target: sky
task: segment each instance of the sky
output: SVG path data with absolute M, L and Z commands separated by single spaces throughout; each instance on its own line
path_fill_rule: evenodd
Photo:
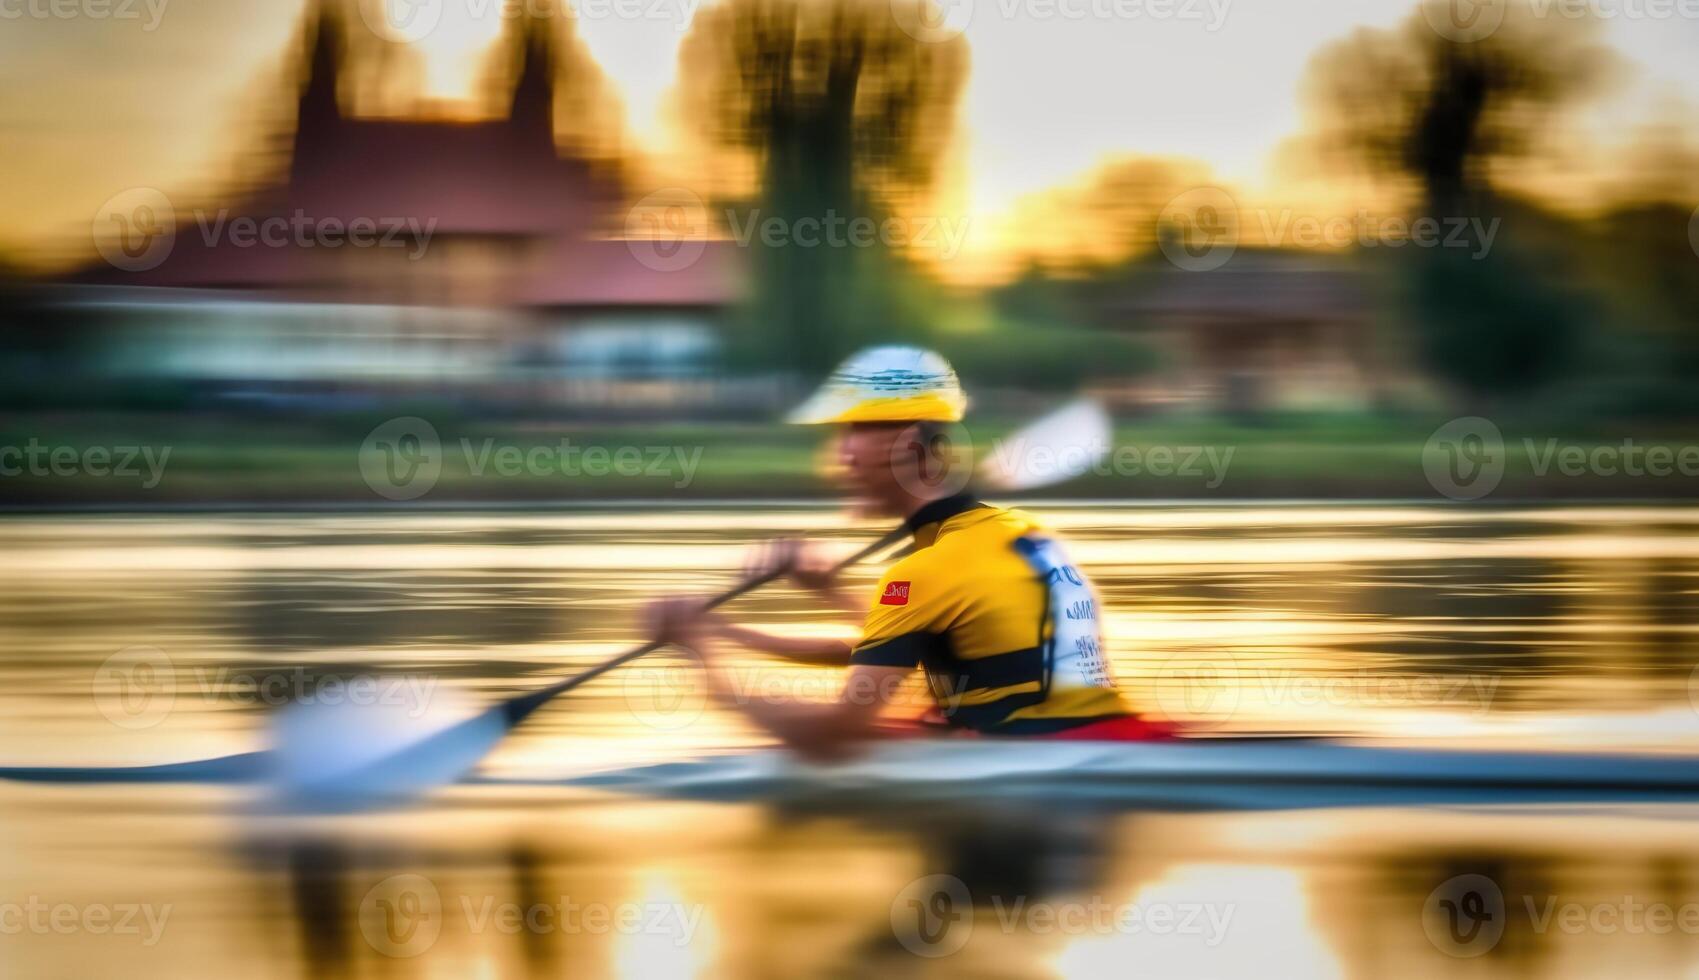
M 970 44 L 972 68 L 961 108 L 959 156 L 948 173 L 945 202 L 992 232 L 1024 196 L 1084 180 L 1108 159 L 1132 155 L 1181 156 L 1203 161 L 1222 182 L 1258 194 L 1273 190 L 1272 160 L 1281 143 L 1303 128 L 1298 92 L 1305 67 L 1318 48 L 1359 28 L 1394 26 L 1417 11 L 1413 0 L 947 0 L 942 35 L 962 33 Z M 0 0 L 0 242 L 6 249 L 47 251 L 49 239 L 73 238 L 107 198 L 130 187 L 197 187 L 227 176 L 253 131 L 240 123 L 282 69 L 301 22 L 302 0 Z M 669 116 L 678 49 L 698 0 L 574 0 L 580 36 L 615 87 L 634 146 L 664 162 L 675 154 L 677 125 Z M 1634 71 L 1590 110 L 1594 136 L 1613 140 L 1671 108 L 1699 125 L 1699 0 L 1587 0 L 1608 17 L 1605 36 Z M 405 37 L 408 4 L 423 5 L 433 29 L 418 39 L 427 93 L 446 104 L 465 99 L 504 18 L 500 0 L 365 0 L 395 8 L 373 14 L 381 26 Z M 998 234 L 976 234 L 975 249 L 998 249 Z

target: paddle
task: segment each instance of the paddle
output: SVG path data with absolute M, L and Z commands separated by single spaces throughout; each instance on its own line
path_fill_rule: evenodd
M 284 711 L 274 730 L 277 762 L 276 787 L 290 806 L 345 808 L 373 801 L 410 797 L 465 776 L 515 727 L 553 698 L 666 645 L 651 640 L 580 673 L 533 692 L 509 698 L 468 717 L 450 720 L 431 730 L 418 729 L 418 717 L 395 710 Z M 980 478 L 991 489 L 1032 489 L 1076 477 L 1091 469 L 1107 452 L 1111 436 L 1108 418 L 1096 404 L 1080 399 L 1002 439 Z M 784 576 L 789 570 L 783 567 L 744 581 L 706 602 L 710 610 Z M 836 565 L 837 572 L 892 546 L 908 533 L 900 526 Z

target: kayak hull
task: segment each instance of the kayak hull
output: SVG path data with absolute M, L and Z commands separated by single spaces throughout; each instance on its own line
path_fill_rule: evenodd
M 813 799 L 846 803 L 957 799 L 1073 800 L 1146 807 L 1255 809 L 1363 805 L 1657 802 L 1699 802 L 1699 759 L 1679 756 L 1438 750 L 1351 743 L 1324 739 L 1252 739 L 1218 738 L 1139 743 L 1007 740 L 900 740 L 877 744 L 855 759 L 837 764 L 810 764 L 778 749 L 719 755 L 660 765 L 522 778 L 474 776 L 465 781 L 485 785 L 562 787 L 663 798 L 744 801 Z M 196 762 L 131 768 L 0 768 L 0 778 L 18 781 L 66 783 L 266 783 L 272 776 L 271 760 L 262 752 Z

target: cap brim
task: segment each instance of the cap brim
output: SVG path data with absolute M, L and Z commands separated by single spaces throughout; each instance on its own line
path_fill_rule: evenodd
M 818 392 L 786 417 L 791 424 L 843 424 L 859 422 L 958 422 L 964 416 L 966 405 L 966 398 L 949 398 L 933 393 L 914 396 L 868 399 L 858 393 L 827 389 Z

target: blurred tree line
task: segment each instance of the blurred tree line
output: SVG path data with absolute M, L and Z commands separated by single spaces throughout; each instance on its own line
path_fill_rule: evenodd
M 702 9 L 680 52 L 684 108 L 710 158 L 757 175 L 750 198 L 728 202 L 738 221 L 778 219 L 788 227 L 833 216 L 869 227 L 891 219 L 902 237 L 936 236 L 939 222 L 954 220 L 937 208 L 935 191 L 956 132 L 955 117 L 969 66 L 964 38 L 918 40 L 900 25 L 926 22 L 928 0 L 728 0 Z M 1147 350 L 1129 338 L 1092 331 L 1081 321 L 1044 307 L 1011 308 L 943 290 L 921 271 L 905 242 L 877 242 L 865 247 L 766 245 L 758 237 L 749 243 L 755 269 L 755 293 L 732 340 L 732 357 L 741 364 L 825 373 L 858 347 L 902 340 L 939 347 L 980 383 L 1056 388 L 1073 386 L 1085 375 L 1137 371 L 1150 363 Z
M 1419 248 L 1387 253 L 1401 319 L 1424 366 L 1471 408 L 1485 411 L 1519 403 L 1616 412 L 1694 412 L 1699 406 L 1687 383 L 1699 353 L 1699 259 L 1686 237 L 1691 204 L 1678 199 L 1699 185 L 1646 179 L 1670 162 L 1618 160 L 1637 180 L 1606 203 L 1573 178 L 1554 201 L 1527 191 L 1526 171 L 1565 155 L 1574 134 L 1569 115 L 1609 88 L 1623 67 L 1601 40 L 1601 21 L 1539 16 L 1527 3 L 1511 3 L 1497 29 L 1482 39 L 1458 42 L 1439 35 L 1421 9 L 1393 30 L 1364 29 L 1316 54 L 1308 82 L 1315 126 L 1308 137 L 1325 164 L 1413 186 L 1411 216 L 1502 219 L 1502 233 L 1486 255 L 1450 248 Z
M 1525 404 L 1615 413 L 1699 414 L 1699 395 L 1689 381 L 1699 363 L 1699 259 L 1688 232 L 1698 163 L 1679 140 L 1653 147 L 1621 168 L 1644 179 L 1599 195 L 1575 182 L 1566 193 L 1589 201 L 1554 201 L 1531 190 L 1525 172 L 1564 154 L 1569 116 L 1622 72 L 1593 20 L 1534 16 L 1527 4 L 1512 4 L 1492 36 L 1465 44 L 1440 37 L 1419 10 L 1397 28 L 1361 30 L 1316 52 L 1304 86 L 1310 115 L 1302 141 L 1323 172 L 1360 175 L 1400 191 L 1408 216 L 1502 218 L 1502 231 L 1487 254 L 1452 248 L 1378 249 L 1367 264 L 1388 284 L 1386 319 L 1423 367 L 1459 401 L 1484 412 Z M 1011 282 L 983 291 L 947 289 L 903 246 L 841 247 L 747 242 L 755 272 L 753 293 L 728 339 L 733 368 L 823 373 L 856 348 L 875 342 L 906 341 L 937 346 L 980 384 L 1061 389 L 1096 378 L 1126 378 L 1161 368 L 1158 354 L 1102 314 L 1107 298 L 1144 288 L 1165 203 L 1208 180 L 1208 167 L 1196 161 L 1136 158 L 1111 163 L 1084 186 L 1036 194 L 1016 220 L 1042 248 Z M 918 40 L 900 25 L 940 21 L 920 9 L 936 0 L 721 0 L 700 9 L 680 51 L 680 115 L 692 127 L 705 169 L 744 175 L 745 190 L 724 204 L 743 220 L 776 219 L 793 230 L 804 219 L 920 222 L 948 217 L 939 203 L 970 63 L 963 38 Z M 0 267 L 1 368 L 14 401 L 28 387 L 49 398 L 48 365 L 74 361 L 75 334 L 55 327 L 55 314 Z M 567 87 L 595 82 L 568 72 Z

